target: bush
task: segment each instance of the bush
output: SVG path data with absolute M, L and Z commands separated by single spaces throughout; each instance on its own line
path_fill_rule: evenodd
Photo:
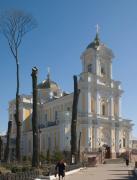
M 27 159 L 27 156 L 23 156 L 22 159 L 24 161 L 28 160 Z
M 53 158 L 53 161 L 61 161 L 59 160 L 64 159 L 64 157 L 63 153 L 59 151 L 55 151 L 52 158 Z
M 47 160 L 47 158 L 45 154 L 41 153 L 40 156 L 40 161 L 43 162 L 46 160 Z
M 47 151 L 46 159 L 48 162 L 48 164 L 51 160 L 51 157 L 49 149 Z
M 14 166 L 12 167 L 11 168 L 11 172 L 13 173 L 22 172 L 22 167 L 18 166 Z

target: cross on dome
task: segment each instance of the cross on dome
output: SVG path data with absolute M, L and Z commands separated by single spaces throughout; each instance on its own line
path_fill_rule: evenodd
M 47 78 L 50 79 L 50 67 L 48 67 L 47 69 L 48 75 L 47 73 Z
M 100 27 L 97 23 L 96 28 L 96 32 L 98 35 L 100 28 Z

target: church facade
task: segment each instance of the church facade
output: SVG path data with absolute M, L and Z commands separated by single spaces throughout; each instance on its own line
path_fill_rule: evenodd
M 98 151 L 102 147 L 106 147 L 106 158 L 114 158 L 124 152 L 129 151 L 130 147 L 130 137 L 133 125 L 131 120 L 122 118 L 121 113 L 121 98 L 123 91 L 121 88 L 121 82 L 112 79 L 112 61 L 114 57 L 112 50 L 110 49 L 100 41 L 98 33 L 97 32 L 95 39 L 87 47 L 81 56 L 82 68 L 82 72 L 78 75 L 79 79 L 78 84 L 80 91 L 78 106 L 77 131 L 77 141 L 81 133 L 80 146 L 80 152 L 91 152 Z M 73 97 L 73 93 L 68 94 L 62 91 L 56 82 L 52 81 L 49 72 L 47 78 L 38 85 L 38 109 L 39 131 L 39 147 L 41 153 L 46 153 L 48 149 L 52 152 L 56 150 L 63 151 L 70 151 L 71 131 L 71 117 Z M 32 156 L 32 127 L 31 123 L 32 109 L 32 96 L 22 95 L 20 99 L 20 117 L 22 121 L 22 155 L 28 156 Z M 15 104 L 15 99 L 9 103 L 9 120 L 13 121 L 11 138 L 15 140 L 16 128 L 14 120 Z

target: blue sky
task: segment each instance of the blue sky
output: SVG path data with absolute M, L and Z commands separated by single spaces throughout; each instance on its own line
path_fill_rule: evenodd
M 20 9 L 30 13 L 35 17 L 38 23 L 38 27 L 24 36 L 23 41 L 20 47 L 20 79 L 21 83 L 20 92 L 22 94 L 30 94 L 32 90 L 31 79 L 31 68 L 36 65 L 39 69 L 39 82 L 43 80 L 46 76 L 48 65 L 51 69 L 51 73 L 52 79 L 58 83 L 63 90 L 72 91 L 73 87 L 73 82 L 72 75 L 81 73 L 81 63 L 80 56 L 87 46 L 95 37 L 95 25 L 98 23 L 100 27 L 100 35 L 101 41 L 105 43 L 108 47 L 112 49 L 115 55 L 115 59 L 113 61 L 113 79 L 122 81 L 122 86 L 125 92 L 122 97 L 122 115 L 126 118 L 132 119 L 135 125 L 133 133 L 137 137 L 137 121 L 136 123 L 137 115 L 137 67 L 137 9 L 136 11 L 137 4 L 136 0 L 128 1 L 130 0 L 39 0 L 11 0 L 0 0 L 0 9 L 1 11 L 13 8 Z M 8 113 L 8 102 L 15 97 L 16 85 L 16 75 L 15 62 L 9 50 L 6 40 L 0 33 L 0 60 L 1 64 L 0 69 L 0 80 L 1 84 L 0 103 L 0 131 L 7 129 Z

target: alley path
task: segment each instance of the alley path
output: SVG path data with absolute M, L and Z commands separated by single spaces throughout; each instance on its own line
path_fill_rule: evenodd
M 133 176 L 128 174 L 129 170 L 133 169 L 133 166 L 131 165 L 128 167 L 125 166 L 125 164 L 106 164 L 95 167 L 89 168 L 87 168 L 82 170 L 77 173 L 70 175 L 66 176 L 65 179 L 66 180 L 132 180 L 135 178 L 131 177 Z

